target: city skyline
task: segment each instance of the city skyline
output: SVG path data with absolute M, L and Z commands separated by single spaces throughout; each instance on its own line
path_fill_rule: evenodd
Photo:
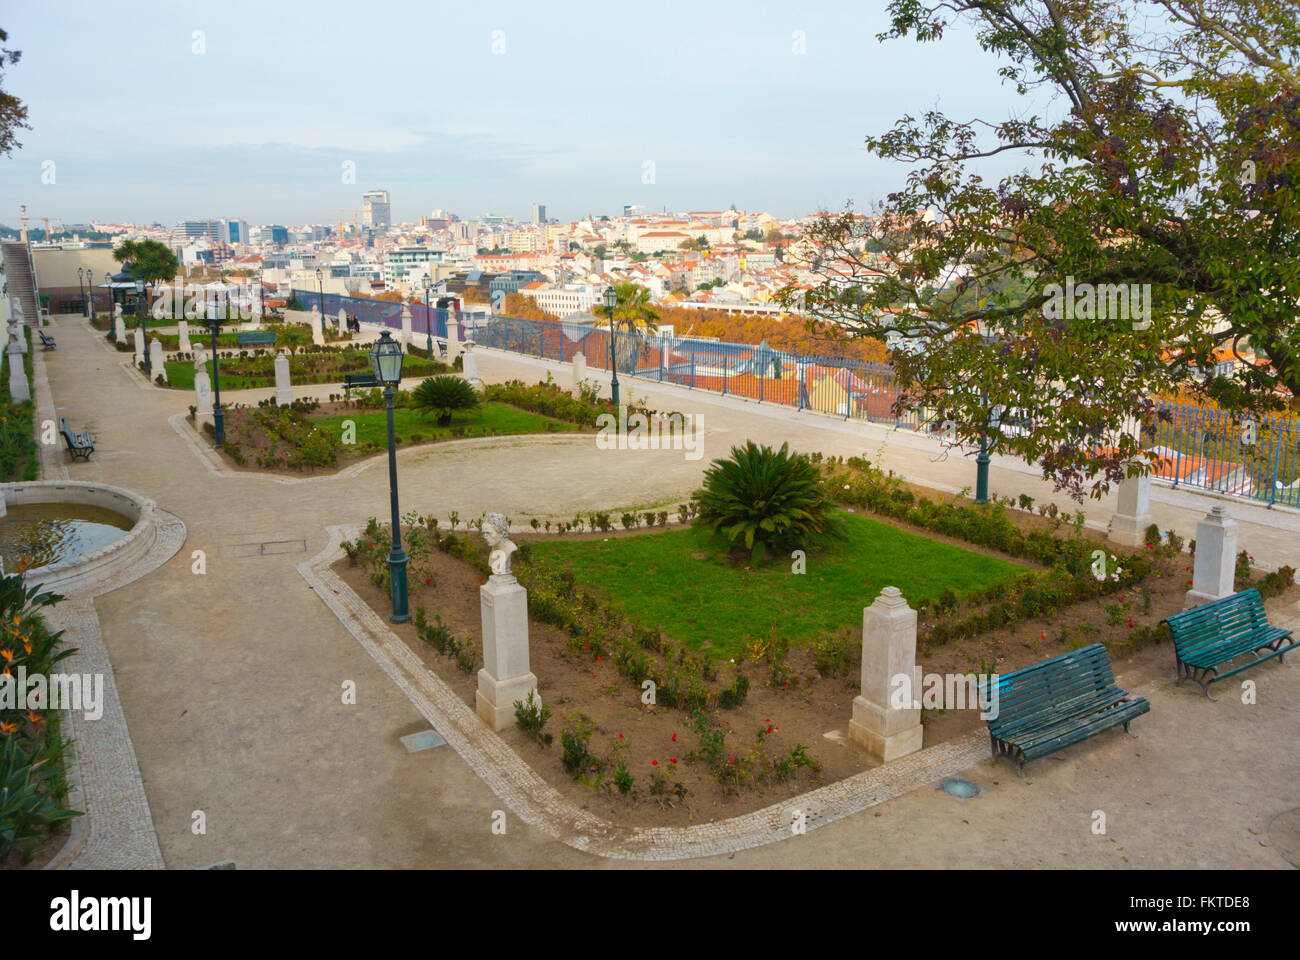
M 906 169 L 868 159 L 862 138 L 886 129 L 901 112 L 931 109 L 954 76 L 985 57 L 970 36 L 947 39 L 942 62 L 926 62 L 926 50 L 874 42 L 886 25 L 883 13 L 836 6 L 814 15 L 767 5 L 728 11 L 693 11 L 690 29 L 616 12 L 570 8 L 436 11 L 400 4 L 369 8 L 369 19 L 344 21 L 299 3 L 271 9 L 235 2 L 217 12 L 176 10 L 160 5 L 128 22 L 95 9 L 85 11 L 75 35 L 47 10 L 15 10 L 6 21 L 11 46 L 24 54 L 6 79 L 31 110 L 22 148 L 0 161 L 0 222 L 11 223 L 21 202 L 35 215 L 82 221 L 170 223 L 186 218 L 227 216 L 265 223 L 329 222 L 371 189 L 391 192 L 393 222 L 414 221 L 438 207 L 469 216 L 491 209 L 528 221 L 533 203 L 544 203 L 550 217 L 565 221 L 640 204 L 653 211 L 744 207 L 786 218 L 852 201 L 860 207 L 900 185 Z M 1013 98 L 984 72 L 943 105 L 956 112 L 998 115 Z M 116 65 L 88 73 L 68 68 L 70 63 L 98 64 L 122 50 L 144 50 L 159 80 L 141 102 L 139 71 Z M 618 44 L 617 73 L 605 71 L 606 51 Z M 994 170 L 1013 170 L 1021 164 L 1007 157 Z M 304 41 L 285 49 L 286 36 Z

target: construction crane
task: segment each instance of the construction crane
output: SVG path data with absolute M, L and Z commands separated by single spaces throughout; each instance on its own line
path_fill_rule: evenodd
M 354 236 L 359 236 L 359 218 L 360 210 L 353 208 L 334 208 L 330 211 L 338 214 L 353 213 L 354 217 Z M 343 218 L 341 215 L 337 217 L 337 238 L 341 240 L 343 235 Z

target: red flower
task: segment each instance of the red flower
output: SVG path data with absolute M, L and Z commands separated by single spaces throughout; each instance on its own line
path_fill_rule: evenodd
M 603 658 L 602 656 L 598 656 L 597 659 L 599 661 L 603 660 Z
M 670 758 L 670 762 L 675 765 L 678 761 L 677 758 Z
M 671 738 L 672 742 L 676 742 L 676 733 L 672 733 Z
M 425 578 L 425 584 L 428 585 L 431 583 L 431 578 Z
M 766 732 L 771 735 L 773 728 L 769 725 Z
M 651 761 L 652 765 L 658 765 L 658 760 L 653 760 Z
M 621 739 L 626 738 L 623 736 L 625 735 L 621 733 L 617 736 Z

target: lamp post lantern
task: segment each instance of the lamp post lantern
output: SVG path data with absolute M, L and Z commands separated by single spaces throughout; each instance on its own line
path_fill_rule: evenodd
M 401 344 L 391 338 L 391 332 L 385 328 L 371 350 L 372 369 L 377 380 L 383 385 L 387 416 L 392 544 L 388 560 L 390 575 L 392 607 L 391 622 L 401 623 L 409 621 L 407 575 L 407 557 L 401 546 L 394 425 L 394 396 L 400 380 L 404 352 Z
M 617 295 L 613 287 L 607 287 L 602 296 L 602 300 L 609 313 L 610 343 L 610 357 L 612 374 L 611 383 L 611 397 L 613 405 L 618 408 L 620 404 L 619 399 L 619 384 L 617 372 L 616 338 L 614 320 L 614 309 L 618 301 Z
M 145 318 L 146 282 L 142 279 L 137 279 L 135 284 L 137 295 L 136 311 L 137 321 L 142 332 L 144 351 L 145 372 L 149 381 L 153 380 L 149 342 Z
M 83 315 L 89 316 L 87 304 L 87 293 L 84 284 L 84 268 L 78 267 L 79 292 L 83 301 Z
M 224 445 L 224 415 L 220 402 L 219 383 L 220 385 L 219 371 L 218 338 L 220 323 L 215 307 L 205 301 L 206 321 L 210 329 L 212 350 L 213 368 L 212 376 L 213 398 L 214 438 L 218 446 Z
M 116 340 L 116 305 L 117 301 L 112 282 L 112 274 L 105 272 L 105 281 L 109 291 L 110 299 L 109 309 L 110 337 Z
M 325 316 L 323 296 L 323 274 L 322 270 L 318 268 L 315 272 L 318 283 L 318 308 L 320 316 L 321 328 L 322 336 L 325 332 Z
M 433 357 L 432 328 L 433 330 L 433 317 L 430 311 L 430 304 L 429 297 L 430 287 L 426 285 L 425 290 L 426 322 L 427 342 L 427 359 L 432 361 Z

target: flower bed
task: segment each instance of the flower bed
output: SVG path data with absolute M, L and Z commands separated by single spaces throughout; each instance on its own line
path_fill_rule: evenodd
M 866 769 L 873 762 L 845 737 L 860 670 L 861 611 L 893 577 L 862 585 L 843 624 L 795 634 L 783 620 L 783 606 L 804 607 L 820 601 L 776 591 L 771 605 L 751 601 L 739 615 L 690 592 L 681 584 L 710 566 L 731 570 L 737 583 L 754 573 L 741 561 L 700 549 L 646 563 L 650 541 L 672 542 L 696 531 L 641 532 L 641 525 L 659 527 L 660 512 L 628 513 L 625 531 L 614 530 L 615 511 L 549 523 L 563 538 L 513 536 L 519 545 L 515 571 L 529 593 L 530 655 L 542 702 L 517 705 L 517 726 L 501 735 L 537 772 L 580 804 L 618 823 L 682 824 L 737 815 Z M 844 503 L 877 511 L 879 522 L 937 541 L 1019 563 L 1024 571 L 965 588 L 917 589 L 908 598 L 918 609 L 919 663 L 925 674 L 1003 673 L 1089 643 L 1105 642 L 1117 667 L 1139 682 L 1172 677 L 1172 650 L 1158 621 L 1182 608 L 1192 560 L 1175 538 L 1129 553 L 1104 549 L 1100 538 L 1056 512 L 1013 511 L 1007 502 L 978 507 L 959 498 L 933 499 L 860 461 L 824 465 L 823 481 Z M 450 534 L 431 517 L 403 518 L 414 623 L 393 628 L 436 674 L 471 705 L 481 652 L 478 588 L 487 575 L 485 544 L 453 513 Z M 388 532 L 374 520 L 336 570 L 377 611 L 388 611 Z M 975 708 L 944 701 L 923 700 L 924 743 L 928 747 L 983 727 Z M 730 625 L 735 616 L 745 616 L 753 629 L 737 648 L 690 640 L 690 623 Z M 1239 584 L 1295 595 L 1290 569 L 1260 579 L 1244 557 Z M 850 521 L 851 537 L 877 528 L 860 519 Z M 876 532 L 879 549 L 909 550 Z M 683 504 L 678 515 L 692 516 L 694 504 Z
M 67 789 L 62 758 L 67 745 L 59 730 L 56 712 L 27 703 L 11 706 L 0 699 L 0 870 L 29 862 L 43 845 L 54 846 L 61 842 L 58 832 L 66 821 L 80 814 L 65 807 Z M 51 675 L 58 663 L 76 651 L 61 644 L 60 633 L 50 631 L 39 611 L 63 599 L 38 587 L 27 588 L 20 573 L 0 578 L 0 674 L 17 678 L 20 670 L 28 677 Z

